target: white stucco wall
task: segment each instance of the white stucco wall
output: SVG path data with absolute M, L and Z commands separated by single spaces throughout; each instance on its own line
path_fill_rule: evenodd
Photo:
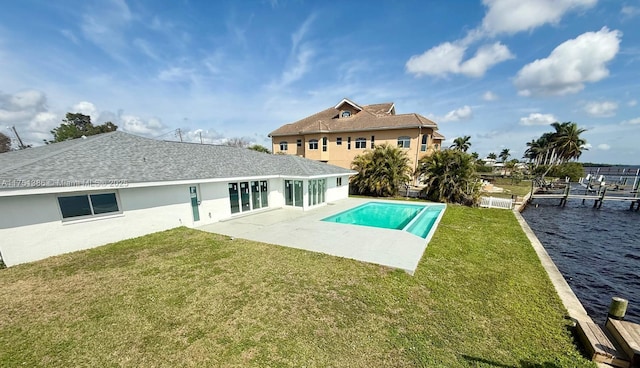
M 98 246 L 180 226 L 197 227 L 232 217 L 227 182 L 131 188 L 120 188 L 112 191 L 117 193 L 121 212 L 105 216 L 76 219 L 62 219 L 56 194 L 47 194 L 8 196 L 0 196 L 0 251 L 7 266 L 43 259 L 52 256 Z M 284 207 L 284 179 L 269 179 L 268 183 L 269 209 Z M 336 187 L 336 178 L 327 178 L 327 186 L 326 201 L 329 202 L 348 197 L 348 177 L 344 176 L 341 187 Z M 198 188 L 200 221 L 194 222 L 190 197 L 189 187 L 194 185 Z M 77 193 L 94 193 L 85 191 Z
M 7 266 L 41 259 L 51 256 L 93 247 L 184 225 L 193 226 L 192 216 L 189 198 L 188 186 L 161 187 L 126 189 L 118 189 L 118 193 L 121 213 L 104 216 L 63 221 L 59 209 L 56 194 L 46 194 L 30 196 L 0 197 L 0 210 L 4 213 L 12 213 L 8 220 L 3 218 L 0 224 L 0 239 L 4 239 L 0 247 L 0 251 Z
M 346 175 L 342 177 L 342 185 L 338 187 L 336 178 L 327 178 L 327 185 L 326 202 L 333 202 L 341 199 L 348 198 L 349 192 L 349 176 Z

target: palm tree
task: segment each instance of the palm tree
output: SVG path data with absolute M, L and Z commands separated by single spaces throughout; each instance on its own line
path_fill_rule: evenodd
M 510 150 L 505 148 L 506 149 L 503 149 L 499 155 L 500 158 L 503 163 L 505 163 L 509 157 L 510 155 Z
M 453 144 L 449 147 L 456 150 L 459 150 L 465 152 L 469 149 L 471 145 L 470 140 L 471 136 L 465 136 L 463 137 L 458 137 L 454 139 Z
M 487 157 L 489 159 L 495 160 L 497 159 L 497 155 L 494 153 L 492 152 L 488 154 Z
M 555 122 L 551 125 L 555 131 L 545 133 L 539 138 L 527 143 L 527 149 L 523 157 L 527 158 L 534 168 L 544 165 L 546 169 L 542 177 L 546 176 L 553 167 L 567 162 L 573 160 L 577 160 L 581 155 L 583 150 L 586 150 L 586 140 L 579 136 L 587 130 L 578 127 L 576 123 L 570 122 Z
M 460 150 L 453 149 L 437 151 L 431 155 L 421 158 L 418 164 L 417 174 L 424 176 L 423 183 L 427 185 L 422 192 L 431 200 L 442 202 L 458 203 L 468 205 L 476 205 L 479 199 L 479 193 L 480 184 L 475 169 L 475 161 L 472 156 Z
M 409 165 L 410 160 L 405 151 L 397 147 L 385 143 L 377 146 L 372 150 L 367 150 L 364 154 L 356 156 L 351 165 L 352 169 L 358 171 L 358 174 L 352 177 L 351 183 L 357 192 L 361 194 L 380 196 L 397 196 L 400 188 L 411 180 L 411 169 Z
M 582 150 L 586 150 L 585 145 L 587 140 L 580 138 L 580 134 L 585 132 L 587 130 L 579 128 L 576 123 L 568 122 L 561 123 L 555 122 L 552 125 L 556 131 L 553 141 L 554 146 L 563 162 L 566 162 L 572 160 L 576 160 L 582 155 Z

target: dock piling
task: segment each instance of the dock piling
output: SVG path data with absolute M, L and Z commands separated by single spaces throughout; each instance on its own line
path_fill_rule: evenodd
M 628 304 L 628 300 L 618 297 L 613 297 L 609 308 L 608 317 L 613 319 L 622 320 L 625 316 Z

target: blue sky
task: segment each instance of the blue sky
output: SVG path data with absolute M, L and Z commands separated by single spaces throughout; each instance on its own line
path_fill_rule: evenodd
M 96 124 L 111 120 L 126 132 L 175 140 L 178 127 L 186 140 L 220 143 L 230 137 L 241 137 L 269 147 L 268 132 L 336 104 L 345 96 L 360 104 L 395 102 L 397 113 L 419 113 L 437 122 L 448 143 L 458 136 L 471 135 L 471 149 L 482 156 L 508 148 L 514 158 L 521 158 L 527 142 L 550 130 L 553 121 L 572 121 L 589 130 L 583 134 L 589 144 L 580 161 L 640 164 L 640 0 L 620 0 L 334 1 L 137 1 L 113 0 L 88 1 L 5 1 L 0 17 L 0 130 L 12 136 L 6 127 L 14 125 L 24 140 L 37 144 L 51 137 L 49 131 L 60 124 L 66 112 L 88 113 Z

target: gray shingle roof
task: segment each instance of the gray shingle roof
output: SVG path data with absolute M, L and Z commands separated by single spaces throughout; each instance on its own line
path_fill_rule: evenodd
M 272 155 L 236 147 L 197 144 L 154 140 L 116 131 L 99 135 L 17 151 L 0 154 L 0 189 L 16 189 L 15 182 L 37 180 L 44 182 L 37 187 L 55 187 L 57 182 L 65 181 L 108 180 L 125 180 L 129 183 L 137 183 L 260 176 L 296 176 L 300 177 L 349 174 L 353 171 L 319 162 L 290 155 Z

